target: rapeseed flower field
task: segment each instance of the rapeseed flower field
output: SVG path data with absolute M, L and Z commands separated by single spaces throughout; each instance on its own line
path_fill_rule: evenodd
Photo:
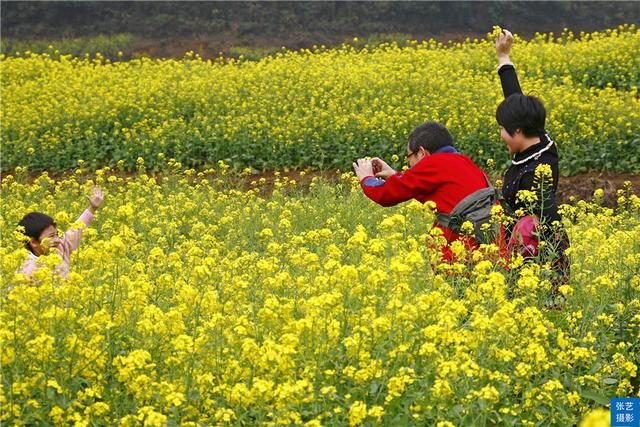
M 426 120 L 440 121 L 450 129 L 459 148 L 481 164 L 490 157 L 503 167 L 509 162 L 494 119 L 496 105 L 503 99 L 496 70 L 494 38 L 490 37 L 446 45 L 432 40 L 401 47 L 391 44 L 361 49 L 346 45 L 337 49 L 318 48 L 278 53 L 259 61 L 205 60 L 188 53 L 183 60 L 148 59 L 110 62 L 101 56 L 76 58 L 67 55 L 22 53 L 1 59 L 2 88 L 0 135 L 3 141 L 3 171 L 26 165 L 33 170 L 62 170 L 77 166 L 78 159 L 85 159 L 92 167 L 115 166 L 120 159 L 133 171 L 137 157 L 143 157 L 149 168 L 162 168 L 166 158 L 174 158 L 188 167 L 206 168 L 222 159 L 235 166 L 261 169 L 288 167 L 345 168 L 356 158 L 374 154 L 386 158 L 403 150 L 409 131 Z M 640 79 L 640 33 L 634 24 L 600 32 L 575 35 L 567 31 L 558 36 L 543 33 L 528 41 L 518 40 L 513 56 L 525 92 L 541 96 L 550 112 L 547 127 L 563 152 L 562 173 L 571 174 L 594 170 L 640 173 L 640 109 L 638 91 Z
M 2 377 L 0 420 L 7 425 L 338 425 L 573 425 L 603 417 L 592 410 L 607 404 L 610 397 L 637 395 L 640 321 L 640 198 L 621 188 L 616 210 L 585 202 L 563 207 L 567 230 L 571 239 L 572 279 L 561 291 L 569 297 L 561 312 L 543 308 L 549 292 L 549 266 L 514 261 L 507 267 L 495 262 L 495 246 L 486 246 L 451 265 L 437 265 L 437 252 L 429 249 L 439 236 L 430 229 L 434 215 L 430 204 L 410 203 L 389 209 L 373 208 L 350 173 L 330 182 L 315 177 L 308 186 L 280 176 L 268 189 L 264 180 L 235 176 L 224 163 L 198 172 L 170 160 L 161 176 L 146 172 L 144 159 L 138 159 L 138 172 L 128 176 L 105 167 L 92 173 L 83 168 L 54 180 L 46 172 L 33 179 L 21 168 L 2 179 L 3 208 L 0 223 L 3 233 L 0 326 Z M 47 267 L 33 275 L 39 286 L 30 286 L 17 271 L 27 255 L 21 237 L 10 232 L 24 213 L 35 209 L 51 213 L 61 230 L 69 228 L 84 207 L 83 197 L 95 183 L 104 188 L 106 202 L 73 257 L 71 273 L 63 280 Z
M 427 119 L 442 121 L 452 132 L 458 148 L 481 164 L 503 169 L 509 161 L 493 115 L 502 95 L 495 67 L 493 37 L 456 43 L 415 42 L 403 48 L 390 44 L 373 47 L 284 51 L 258 61 L 202 59 L 189 53 L 183 60 L 143 59 L 111 63 L 100 56 L 75 58 L 54 52 L 1 57 L 2 208 L 0 212 L 0 425 L 157 426 L 261 425 L 361 426 L 607 425 L 609 398 L 640 396 L 640 199 L 628 185 L 618 191 L 616 208 L 602 206 L 602 190 L 595 191 L 592 202 L 581 201 L 561 207 L 570 241 L 571 279 L 559 289 L 567 298 L 560 311 L 546 309 L 553 273 L 550 264 L 528 262 L 519 257 L 504 263 L 492 244 L 470 253 L 454 242 L 455 263 L 441 263 L 432 205 L 411 202 L 388 209 L 372 205 L 351 173 L 309 180 L 307 175 L 318 169 L 343 169 L 355 158 L 373 154 L 391 158 L 397 168 L 410 130 Z M 512 56 L 526 92 L 541 96 L 550 112 L 547 127 L 558 144 L 565 175 L 590 170 L 640 173 L 639 31 L 628 25 L 590 34 L 543 34 L 519 43 Z M 12 231 L 28 211 L 50 213 L 60 230 L 73 229 L 95 184 L 104 190 L 106 200 L 73 255 L 67 278 L 56 273 L 57 255 L 46 255 L 31 281 L 18 272 L 27 257 L 23 234 Z M 255 173 L 263 169 L 276 170 L 273 183 Z

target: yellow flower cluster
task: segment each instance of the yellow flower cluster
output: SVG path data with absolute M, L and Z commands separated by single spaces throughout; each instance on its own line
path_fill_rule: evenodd
M 624 206 L 614 210 L 583 202 L 563 208 L 571 242 L 572 276 L 564 291 L 569 296 L 562 312 L 544 310 L 549 290 L 548 267 L 520 262 L 505 268 L 491 261 L 495 249 L 488 246 L 473 254 L 473 264 L 438 265 L 431 228 L 433 211 L 415 202 L 388 209 L 374 207 L 348 175 L 331 181 L 316 179 L 304 186 L 287 177 L 269 186 L 247 176 L 242 183 L 223 166 L 198 172 L 176 168 L 173 160 L 170 173 L 124 175 L 104 168 L 91 175 L 70 173 L 54 181 L 46 172 L 33 180 L 21 174 L 2 177 L 3 206 L 0 216 L 1 230 L 11 230 L 24 214 L 35 209 L 55 216 L 64 230 L 84 208 L 83 196 L 94 183 L 103 186 L 107 200 L 72 259 L 68 279 L 56 278 L 55 268 L 41 270 L 32 283 L 16 272 L 27 255 L 21 238 L 5 232 L 0 253 L 0 360 L 1 364 L 0 423 L 10 425 L 362 425 L 576 425 L 600 399 L 637 394 L 640 316 L 640 199 L 627 191 Z
M 426 120 L 440 121 L 451 130 L 458 147 L 480 164 L 491 157 L 501 167 L 509 160 L 495 122 L 495 108 L 503 98 L 497 74 L 494 41 L 489 34 L 486 39 L 444 44 L 435 41 L 413 42 L 403 48 L 390 44 L 359 50 L 347 45 L 340 48 L 285 51 L 257 62 L 205 60 L 191 54 L 180 60 L 141 59 L 119 62 L 95 58 L 50 57 L 47 53 L 1 58 L 2 82 L 0 135 L 3 142 L 3 168 L 10 169 L 23 164 L 39 170 L 61 170 L 78 166 L 83 159 L 90 168 L 121 165 L 132 171 L 141 165 L 135 161 L 143 156 L 146 168 L 165 168 L 165 154 L 190 167 L 206 168 L 223 159 L 237 168 L 320 167 L 346 167 L 356 158 L 372 154 L 390 158 L 404 152 L 408 133 Z M 640 109 L 637 84 L 640 79 L 640 32 L 633 24 L 597 33 L 572 35 L 568 32 L 557 38 L 552 34 L 540 35 L 527 42 L 518 39 L 512 53 L 525 92 L 540 95 L 549 111 L 547 127 L 564 156 L 560 166 L 565 174 L 595 169 L 639 173 L 640 149 L 636 141 L 640 124 Z

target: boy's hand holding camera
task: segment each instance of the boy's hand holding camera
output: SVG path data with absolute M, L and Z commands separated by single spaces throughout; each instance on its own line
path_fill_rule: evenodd
M 386 162 L 379 158 L 375 157 L 372 161 L 374 172 L 375 177 L 379 178 L 386 179 L 398 173 L 386 163 Z
M 374 176 L 378 178 L 386 179 L 397 172 L 381 159 L 376 157 L 370 160 L 366 159 L 359 159 L 352 164 L 357 177 L 360 181 L 367 177 Z

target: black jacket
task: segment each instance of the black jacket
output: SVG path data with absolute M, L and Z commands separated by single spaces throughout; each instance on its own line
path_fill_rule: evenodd
M 561 221 L 556 200 L 556 192 L 559 178 L 558 153 L 555 142 L 548 148 L 545 148 L 552 142 L 545 130 L 540 136 L 540 143 L 530 147 L 525 151 L 515 154 L 512 160 L 517 163 L 529 157 L 529 160 L 521 164 L 512 164 L 505 174 L 503 182 L 502 193 L 505 200 L 513 211 L 523 209 L 526 214 L 536 214 L 542 223 L 550 224 L 554 221 Z M 552 178 L 550 182 L 545 181 L 542 194 L 538 191 L 538 201 L 532 208 L 518 201 L 516 196 L 519 191 L 537 189 L 538 184 L 534 182 L 535 169 L 540 164 L 546 164 L 550 166 L 552 173 Z M 505 99 L 515 93 L 522 93 L 515 70 L 514 65 L 504 65 L 498 70 Z

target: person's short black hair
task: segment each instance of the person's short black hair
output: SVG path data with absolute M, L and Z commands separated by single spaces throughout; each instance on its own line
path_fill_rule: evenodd
M 56 224 L 52 217 L 39 212 L 31 212 L 23 217 L 17 225 L 23 227 L 22 233 L 28 237 L 38 240 L 44 230 L 51 225 L 56 226 Z M 31 250 L 30 242 L 28 240 L 25 244 L 27 249 Z
M 408 141 L 410 149 L 415 152 L 421 147 L 425 148 L 430 154 L 441 148 L 447 146 L 453 146 L 453 137 L 445 126 L 440 123 L 433 121 L 429 121 L 415 128 L 409 136 Z
M 542 102 L 536 97 L 517 93 L 511 95 L 499 104 L 496 110 L 496 119 L 499 125 L 503 127 L 512 136 L 517 129 L 521 129 L 523 133 L 526 137 L 533 137 L 541 135 L 544 131 L 546 116 L 546 111 Z

